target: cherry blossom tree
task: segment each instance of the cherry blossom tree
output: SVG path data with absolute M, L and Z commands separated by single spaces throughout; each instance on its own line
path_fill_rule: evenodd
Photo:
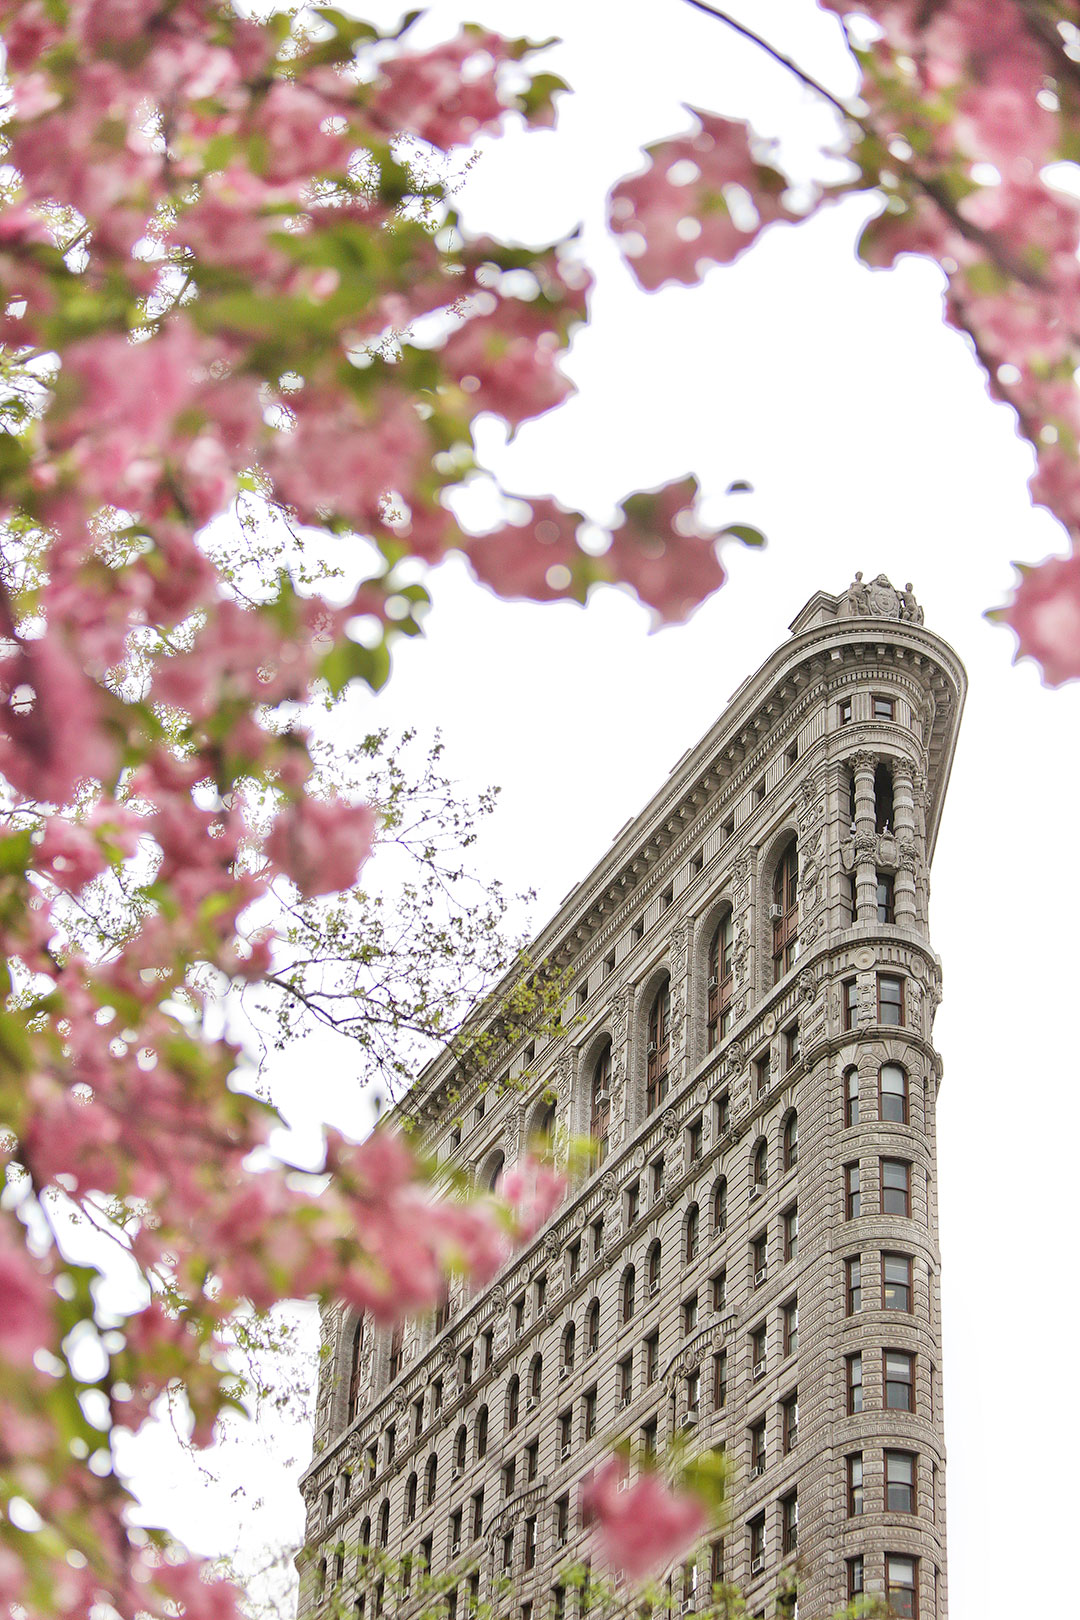
M 199 1444 L 234 1398 L 225 1341 L 230 1313 L 293 1294 L 344 1297 L 382 1319 L 433 1303 L 454 1264 L 482 1280 L 551 1208 L 559 1183 L 535 1167 L 518 1170 L 503 1205 L 431 1195 L 429 1169 L 387 1131 L 358 1146 L 329 1134 L 323 1178 L 305 1178 L 264 1150 L 272 1120 L 209 1012 L 228 986 L 319 1009 L 305 952 L 325 896 L 348 892 L 391 817 L 352 782 L 333 788 L 313 755 L 305 705 L 386 680 L 394 638 L 417 633 L 426 599 L 421 570 L 455 549 L 502 595 L 584 600 L 599 583 L 625 582 L 661 621 L 679 621 L 724 580 L 716 541 L 759 539 L 749 526 L 707 527 L 693 477 L 626 497 L 605 549 L 555 496 L 512 502 L 490 534 L 470 534 L 454 515 L 478 468 L 473 424 L 486 411 L 515 428 L 567 398 L 560 357 L 587 312 L 588 274 L 573 240 L 536 251 L 467 235 L 453 211 L 456 167 L 477 135 L 551 122 L 562 86 L 538 65 L 534 46 L 475 28 L 427 51 L 326 6 L 253 18 L 211 0 L 6 0 L 0 6 L 8 85 L 0 226 L 0 777 L 3 783 L 0 888 L 5 994 L 0 1011 L 0 1145 L 7 1173 L 0 1242 L 0 1605 L 72 1618 L 105 1601 L 120 1615 L 184 1611 L 227 1620 L 237 1596 L 159 1534 L 134 1529 L 112 1433 L 141 1424 L 159 1393 L 182 1382 Z M 612 188 L 611 223 L 643 287 L 689 282 L 844 195 L 862 191 L 877 204 L 859 250 L 876 267 L 917 252 L 943 267 L 947 311 L 1037 456 L 1031 493 L 1063 522 L 1072 554 L 1025 571 L 1004 616 L 1052 684 L 1080 675 L 1080 482 L 1076 302 L 1080 204 L 1056 184 L 1077 153 L 1080 43 L 1075 7 L 1050 0 L 830 0 L 861 78 L 849 104 L 816 85 L 772 42 L 757 43 L 833 104 L 850 174 L 799 203 L 753 131 L 713 110 L 647 152 L 644 170 Z M 70 1237 L 75 1221 L 140 1282 L 142 1309 L 112 1316 L 98 1301 L 101 1270 Z M 689 1 L 746 34 L 720 7 Z

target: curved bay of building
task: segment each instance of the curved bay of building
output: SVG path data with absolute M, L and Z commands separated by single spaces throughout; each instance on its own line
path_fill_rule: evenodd
M 721 1576 L 742 1586 L 751 1614 L 781 1612 L 783 1575 L 798 1564 L 801 1612 L 824 1616 L 860 1591 L 885 1593 L 897 1614 L 943 1619 L 947 1610 L 934 1108 L 942 1070 L 931 1039 L 942 974 L 927 935 L 928 874 L 967 682 L 955 653 L 920 624 L 870 611 L 844 617 L 845 601 L 819 592 L 793 621 L 792 636 L 754 675 L 536 941 L 532 954 L 568 970 L 570 1016 L 559 1039 L 522 1041 L 465 1081 L 449 1052 L 432 1061 L 403 1104 L 425 1148 L 490 1182 L 540 1128 L 598 1137 L 603 1155 L 535 1240 L 483 1291 L 456 1285 L 436 1317 L 389 1336 L 338 1307 L 325 1312 L 314 1459 L 301 1482 L 308 1510 L 299 1615 L 316 1614 L 331 1595 L 359 1620 L 389 1611 L 387 1592 L 367 1546 L 438 1574 L 449 1619 L 499 1591 L 499 1612 L 520 1620 L 571 1611 L 559 1572 L 590 1554 L 579 1506 L 581 1484 L 620 1438 L 648 1452 L 682 1431 L 693 1449 L 724 1448 L 731 1464 L 730 1518 L 677 1578 L 676 1597 L 691 1611 Z

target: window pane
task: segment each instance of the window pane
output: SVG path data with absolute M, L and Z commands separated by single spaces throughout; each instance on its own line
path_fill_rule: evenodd
M 907 1078 L 902 1068 L 895 1064 L 886 1064 L 881 1071 L 881 1119 L 893 1122 L 906 1123 L 908 1115 L 907 1102 Z

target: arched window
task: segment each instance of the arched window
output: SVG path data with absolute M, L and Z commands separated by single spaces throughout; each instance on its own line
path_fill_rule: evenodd
M 363 1569 L 367 1564 L 371 1548 L 371 1521 L 369 1516 L 362 1521 L 360 1528 L 358 1551 L 358 1568 Z
M 529 1379 L 529 1395 L 533 1401 L 539 1401 L 542 1387 L 542 1369 L 543 1363 L 541 1354 L 536 1354 L 531 1364 Z
M 732 1010 L 733 970 L 732 964 L 733 916 L 729 910 L 719 924 L 710 947 L 708 965 L 707 1048 L 711 1051 L 726 1035 L 731 1022 Z
M 755 1149 L 753 1161 L 753 1184 L 759 1188 L 765 1188 L 768 1183 L 768 1152 L 766 1139 L 762 1138 L 758 1143 Z
M 418 1485 L 418 1475 L 414 1472 L 409 1475 L 407 1482 L 405 1504 L 405 1524 L 410 1524 L 415 1520 L 417 1511 Z
M 879 834 L 890 831 L 893 825 L 894 805 L 893 772 L 890 763 L 884 760 L 879 760 L 875 768 L 874 779 L 875 811 L 876 830 Z
M 594 1299 L 590 1304 L 587 1316 L 587 1354 L 591 1355 L 597 1352 L 599 1345 L 600 1309 L 599 1299 Z
M 348 1421 L 352 1422 L 358 1414 L 360 1402 L 360 1384 L 364 1338 L 364 1324 L 363 1317 L 359 1317 L 353 1332 L 350 1359 L 350 1381 L 349 1388 Z
M 520 1395 L 520 1381 L 516 1374 L 511 1377 L 507 1389 L 507 1403 L 506 1407 L 507 1419 L 507 1427 L 510 1431 L 515 1427 L 519 1419 Z
M 650 1298 L 659 1292 L 661 1270 L 662 1250 L 660 1242 L 656 1240 L 650 1248 L 648 1256 L 648 1287 Z
M 381 1548 L 387 1547 L 389 1540 L 390 1503 L 388 1499 L 384 1499 L 380 1506 L 378 1525 L 378 1543 Z
M 333 1564 L 333 1582 L 335 1586 L 340 1586 L 344 1575 L 344 1553 L 340 1548 L 335 1552 Z
M 622 1322 L 627 1322 L 633 1317 L 635 1308 L 635 1272 L 633 1266 L 628 1266 L 623 1275 L 621 1292 Z
M 845 1127 L 857 1126 L 859 1122 L 859 1074 L 857 1068 L 851 1067 L 845 1071 L 844 1079 L 845 1095 Z
M 610 1116 L 611 1066 L 611 1044 L 609 1040 L 600 1054 L 593 1072 L 591 1092 L 590 1134 L 596 1147 L 598 1163 L 602 1163 L 607 1152 Z
M 464 1424 L 458 1428 L 455 1438 L 454 1465 L 459 1470 L 464 1470 L 467 1458 L 467 1430 Z
M 882 1120 L 906 1124 L 909 1120 L 908 1085 L 907 1075 L 899 1064 L 889 1063 L 883 1066 L 880 1072 L 880 1116 Z
M 431 1507 L 435 1500 L 437 1485 L 438 1459 L 436 1454 L 432 1453 L 428 1459 L 425 1474 L 425 1491 L 424 1496 L 425 1506 Z
M 647 1108 L 650 1113 L 663 1101 L 667 1094 L 670 1051 L 670 981 L 666 980 L 655 997 L 650 1011 L 648 1025 L 647 1070 Z
M 777 866 L 774 880 L 771 913 L 773 928 L 772 956 L 774 982 L 778 982 L 794 964 L 798 954 L 798 859 L 797 840 L 793 837 L 787 845 Z
M 574 1322 L 570 1322 L 564 1330 L 562 1342 L 562 1367 L 568 1371 L 573 1369 L 575 1361 L 576 1337 L 576 1330 Z
M 498 1151 L 492 1157 L 485 1168 L 483 1179 L 483 1183 L 488 1190 L 494 1190 L 505 1166 L 505 1156 L 502 1151 Z
M 479 1461 L 486 1456 L 488 1437 L 488 1409 L 486 1405 L 482 1405 L 478 1410 L 476 1417 L 475 1430 L 476 1457 Z
M 686 1215 L 684 1237 L 684 1257 L 687 1264 L 697 1258 L 699 1236 L 699 1213 L 697 1204 L 693 1203 L 689 1207 Z
M 327 1582 L 327 1559 L 325 1556 L 320 1559 L 317 1570 L 316 1589 L 316 1601 L 321 1603 L 325 1597 Z
M 798 1161 L 798 1118 L 796 1110 L 792 1110 L 785 1123 L 783 1139 L 783 1148 L 784 1170 L 788 1171 L 796 1166 Z
M 402 1369 L 403 1361 L 403 1326 L 399 1323 L 392 1331 L 389 1356 L 389 1377 L 391 1381 L 396 1378 Z
M 714 1232 L 719 1235 L 725 1231 L 727 1218 L 727 1183 L 725 1177 L 721 1177 L 716 1184 L 713 1193 L 713 1222 Z

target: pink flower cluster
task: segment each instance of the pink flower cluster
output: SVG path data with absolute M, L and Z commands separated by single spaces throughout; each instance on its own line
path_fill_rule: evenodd
M 621 1456 L 613 1456 L 599 1469 L 582 1493 L 582 1508 L 593 1529 L 600 1557 L 610 1570 L 635 1584 L 663 1574 L 672 1564 L 685 1557 L 707 1526 L 708 1514 L 703 1499 L 687 1491 L 670 1489 L 658 1472 L 644 1471 L 634 1483 L 629 1485 L 627 1464 Z

